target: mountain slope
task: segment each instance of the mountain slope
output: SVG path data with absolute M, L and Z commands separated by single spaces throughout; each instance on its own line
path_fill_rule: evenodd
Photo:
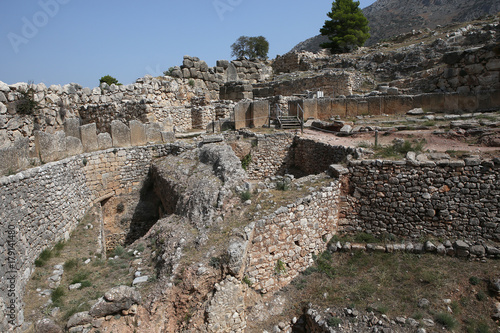
M 371 38 L 366 43 L 367 46 L 375 44 L 381 40 L 400 34 L 415 30 L 426 28 L 434 28 L 438 25 L 445 25 L 451 23 L 470 21 L 486 15 L 494 15 L 500 12 L 500 1 L 496 0 L 378 0 L 370 6 L 363 9 L 363 12 L 369 21 Z M 317 52 L 321 49 L 320 44 L 327 40 L 325 36 L 318 35 L 300 43 L 290 51 L 304 51 Z

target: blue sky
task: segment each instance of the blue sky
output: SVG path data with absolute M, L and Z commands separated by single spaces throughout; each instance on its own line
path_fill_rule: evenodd
M 308 1 L 288 0 L 148 0 L 141 1 L 117 0 L 3 0 L 0 18 L 0 80 L 9 84 L 31 81 L 48 85 L 75 82 L 88 87 L 96 87 L 100 77 L 108 74 L 117 78 L 121 83 L 128 84 L 147 74 L 157 76 L 172 66 L 181 65 L 184 55 L 196 56 L 213 66 L 218 59 L 231 59 L 230 45 L 240 36 L 265 36 L 270 44 L 269 58 L 286 53 L 299 42 L 318 34 L 326 18 L 326 14 L 331 8 L 332 0 L 316 0 L 312 3 Z M 368 7 L 375 0 L 361 1 L 360 8 Z

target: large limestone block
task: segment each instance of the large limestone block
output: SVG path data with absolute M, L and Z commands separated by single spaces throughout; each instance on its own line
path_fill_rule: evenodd
M 80 128 L 81 122 L 80 118 L 67 118 L 65 121 L 64 125 L 64 129 L 66 136 L 70 137 L 69 136 L 81 139 L 80 132 Z
M 238 72 L 234 64 L 233 63 L 229 63 L 226 73 L 226 82 L 235 82 L 239 80 L 238 77 Z
M 58 160 L 66 156 L 66 137 L 64 131 L 59 131 L 53 134 L 48 133 L 40 131 L 35 131 L 35 144 L 36 150 L 39 156 L 43 162 L 50 162 Z
M 13 145 L 5 148 L 0 148 L 0 176 L 7 175 L 29 166 L 29 138 L 20 138 L 15 141 Z
M 131 142 L 132 146 L 139 146 L 143 145 L 147 143 L 146 130 L 145 125 L 140 122 L 141 121 L 135 120 L 133 120 L 129 122 L 129 123 L 131 135 Z
M 113 147 L 113 142 L 110 134 L 108 133 L 100 133 L 97 137 L 98 144 L 99 150 L 105 150 Z
M 266 100 L 257 100 L 259 101 L 255 101 L 252 103 L 253 125 L 255 127 L 262 127 L 267 124 L 268 124 L 269 120 L 269 102 Z
M 81 139 L 84 149 L 85 152 L 89 152 L 98 150 L 99 148 L 97 138 L 97 129 L 95 123 L 87 124 L 87 125 L 80 126 L 80 131 Z
M 165 143 L 175 142 L 175 133 L 171 131 L 172 132 L 161 132 L 162 137 L 162 141 Z
M 122 122 L 118 120 L 113 120 L 111 123 L 111 134 L 113 142 L 113 147 L 130 147 L 131 145 L 131 135 L 129 127 L 127 126 Z
M 235 129 L 237 130 L 243 128 L 248 127 L 247 120 L 249 121 L 252 117 L 251 106 L 252 103 L 247 101 L 243 101 L 238 103 L 235 107 L 234 113 L 235 117 Z
M 70 136 L 65 137 L 66 143 L 66 147 L 67 155 L 70 156 L 81 154 L 84 152 L 84 149 L 80 139 L 76 137 Z
M 146 124 L 146 134 L 147 142 L 162 142 L 161 127 L 159 123 L 148 123 L 150 124 Z

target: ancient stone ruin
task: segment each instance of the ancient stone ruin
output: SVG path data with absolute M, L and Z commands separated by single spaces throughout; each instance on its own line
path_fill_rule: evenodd
M 499 19 L 492 23 L 472 25 L 459 35 L 384 51 L 381 45 L 372 50 L 364 49 L 350 57 L 290 53 L 268 63 L 248 60 L 218 61 L 214 68 L 190 55 L 166 77 L 144 77 L 126 86 L 106 85 L 92 89 L 73 84 L 58 86 L 0 83 L 0 208 L 2 257 L 0 299 L 0 330 L 54 332 L 134 331 L 191 332 L 251 332 L 284 311 L 281 292 L 313 267 L 321 253 L 426 253 L 468 261 L 497 262 L 500 257 L 500 160 L 496 144 L 499 133 L 500 86 Z M 116 272 L 123 268 L 126 283 L 116 285 L 62 315 L 51 302 L 60 285 L 70 295 L 83 287 L 84 281 L 66 281 L 72 265 L 58 262 L 47 278 L 34 280 L 44 253 L 62 244 L 69 247 L 86 233 L 90 235 L 80 264 L 97 271 L 110 263 Z M 458 156 L 449 149 L 418 151 L 413 146 L 400 158 L 373 158 L 377 145 L 334 144 L 339 139 L 354 140 L 358 134 L 376 140 L 412 130 L 407 138 L 424 131 L 435 137 L 479 138 L 476 151 Z M 363 316 L 356 309 L 346 308 L 341 317 L 343 331 L 426 332 L 421 321 L 383 317 L 370 312 Z M 330 310 L 310 306 L 298 317 L 271 324 L 275 332 L 334 332 Z M 341 241 L 336 237 L 359 233 L 385 238 L 385 243 Z M 27 113 L 19 111 L 28 90 L 39 106 Z M 48 282 L 47 290 L 30 289 L 33 284 Z M 295 129 L 284 130 L 290 117 L 297 121 Z M 43 309 L 32 309 L 32 300 L 43 301 Z M 396 136 L 395 145 L 403 146 L 405 141 Z M 488 31 L 488 38 L 477 38 L 481 31 Z M 374 124 L 369 121 L 375 117 L 386 119 Z M 500 308 L 492 317 L 500 320 Z M 355 327 L 351 318 L 360 318 Z

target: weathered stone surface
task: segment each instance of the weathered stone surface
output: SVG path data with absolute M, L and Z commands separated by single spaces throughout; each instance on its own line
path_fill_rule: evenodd
M 35 141 L 36 149 L 42 161 L 46 162 L 50 162 L 58 160 L 66 156 L 66 137 L 63 131 L 59 131 L 54 134 L 49 134 L 38 130 L 35 134 Z
M 152 142 L 153 143 L 158 142 L 162 142 L 162 138 L 160 124 L 156 123 L 150 123 L 145 125 L 146 129 L 146 137 L 148 142 Z
M 249 126 L 251 121 L 252 117 L 251 107 L 252 103 L 247 101 L 241 101 L 236 105 L 234 110 L 235 124 L 235 129 L 239 129 L 244 128 Z
M 79 138 L 71 136 L 68 136 L 65 138 L 66 142 L 65 144 L 66 148 L 66 154 L 67 156 L 71 156 L 80 154 L 84 152 L 84 148 Z
M 80 128 L 81 122 L 80 118 L 67 118 L 65 121 L 64 125 L 64 129 L 66 136 L 69 136 L 81 139 L 80 132 Z
M 86 125 L 80 126 L 80 132 L 82 144 L 85 152 L 89 152 L 98 150 L 99 148 L 97 137 L 97 128 L 95 123 L 91 123 Z
M 0 148 L 0 156 L 3 156 L 0 159 L 0 176 L 14 173 L 20 169 L 25 168 L 29 165 L 29 138 L 18 138 L 14 143 L 14 145 L 4 148 Z
M 100 299 L 97 303 L 93 305 L 89 311 L 89 315 L 95 317 L 102 317 L 118 313 L 123 310 L 127 310 L 134 304 L 140 304 L 141 300 L 141 296 L 139 292 L 134 288 L 129 287 L 125 286 L 118 286 L 105 293 L 104 297 Z
M 207 309 L 208 332 L 234 332 L 243 331 L 246 326 L 246 320 L 243 288 L 240 282 L 230 275 L 223 281 L 215 286 L 216 292 Z
M 35 326 L 36 328 L 36 332 L 39 333 L 63 333 L 63 329 L 59 326 L 51 319 L 47 318 L 43 318 L 38 321 Z
M 131 136 L 130 129 L 122 122 L 118 120 L 113 120 L 111 123 L 111 135 L 113 142 L 113 147 L 127 147 L 131 146 Z
M 165 143 L 174 142 L 175 140 L 175 133 L 173 132 L 161 132 L 162 140 Z
M 110 134 L 108 133 L 101 133 L 97 136 L 98 148 L 100 150 L 104 150 L 113 147 L 113 142 Z
M 67 328 L 71 328 L 77 326 L 85 325 L 90 323 L 93 321 L 93 317 L 86 311 L 87 312 L 82 312 L 76 313 L 72 316 L 69 319 L 66 325 Z
M 146 144 L 148 140 L 147 141 L 145 125 L 139 121 L 135 120 L 131 120 L 129 123 L 131 135 L 131 145 L 134 146 L 140 146 Z

